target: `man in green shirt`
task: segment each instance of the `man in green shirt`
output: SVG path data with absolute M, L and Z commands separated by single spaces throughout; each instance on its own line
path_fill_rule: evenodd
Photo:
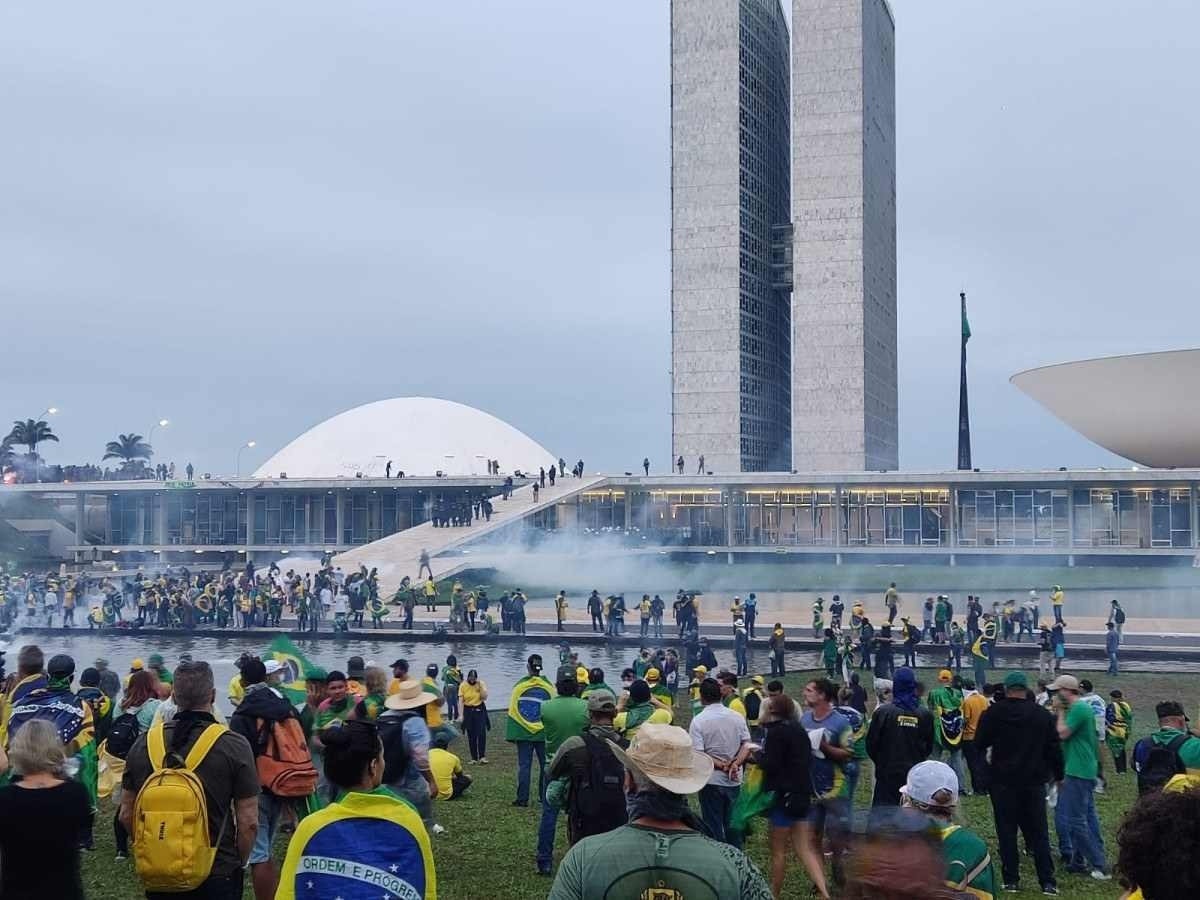
M 940 840 L 945 864 L 945 882 L 954 890 L 989 899 L 995 895 L 994 869 L 986 843 L 970 830 L 952 823 L 959 796 L 958 775 L 944 762 L 928 760 L 911 767 L 901 791 L 901 806 L 914 809 L 928 817 L 931 832 Z
M 161 683 L 172 686 L 173 680 L 172 672 L 165 667 L 164 659 L 161 654 L 156 653 L 150 655 L 147 660 L 147 666 L 156 676 Z
M 1090 705 L 1080 700 L 1081 692 L 1079 681 L 1071 675 L 1061 675 L 1047 687 L 1054 695 L 1054 705 L 1057 716 L 1057 729 L 1063 748 L 1065 777 L 1059 786 L 1056 822 L 1061 852 L 1068 860 L 1067 871 L 1086 874 L 1099 881 L 1112 880 L 1107 871 L 1104 846 L 1094 803 L 1094 789 L 1098 770 L 1099 754 L 1095 715 Z
M 580 698 L 575 668 L 569 664 L 559 668 L 556 683 L 557 697 L 544 702 L 541 707 L 541 720 L 544 728 L 545 750 L 548 758 L 552 759 L 564 741 L 571 737 L 581 735 L 589 725 L 588 702 Z M 548 803 L 543 795 L 541 817 L 539 826 L 536 863 L 539 874 L 550 875 L 559 808 Z
M 625 766 L 625 787 L 630 824 L 579 840 L 564 857 L 549 895 L 549 900 L 583 900 L 593 898 L 685 897 L 689 900 L 772 900 L 770 887 L 759 870 L 742 851 L 704 836 L 687 823 L 696 821 L 688 810 L 688 797 L 704 787 L 713 771 L 713 759 L 694 749 L 687 732 L 673 725 L 648 723 L 641 726 L 627 751 L 611 743 L 612 751 Z

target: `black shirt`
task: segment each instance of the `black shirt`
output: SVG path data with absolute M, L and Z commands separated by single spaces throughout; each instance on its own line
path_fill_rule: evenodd
M 90 800 L 85 788 L 77 782 L 66 781 L 56 787 L 37 789 L 11 785 L 0 790 L 0 895 L 9 900 L 54 898 L 64 900 L 81 900 L 84 896 L 80 873 L 79 842 L 90 831 L 92 820 Z

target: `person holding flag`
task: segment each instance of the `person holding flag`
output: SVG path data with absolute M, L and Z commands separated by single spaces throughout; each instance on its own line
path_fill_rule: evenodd
M 934 758 L 939 760 L 944 753 L 948 755 L 950 765 L 958 778 L 960 794 L 968 792 L 968 785 L 962 745 L 965 726 L 965 721 L 962 709 L 964 697 L 960 681 L 946 668 L 938 673 L 939 686 L 929 693 L 927 703 L 934 716 L 934 731 L 935 735 Z
M 512 806 L 525 807 L 529 804 L 532 759 L 536 753 L 539 763 L 539 800 L 545 797 L 545 745 L 544 726 L 541 719 L 541 705 L 555 696 L 555 690 L 548 680 L 542 676 L 543 660 L 539 654 L 532 654 L 527 661 L 527 675 L 518 681 L 513 688 L 508 709 L 506 729 L 506 741 L 515 743 L 518 757 L 517 794 Z
M 987 672 L 990 666 L 992 647 L 996 638 L 996 624 L 991 613 L 984 613 L 979 633 L 971 647 L 974 679 L 976 684 L 981 686 L 987 682 Z
M 376 723 L 352 719 L 321 732 L 327 777 L 339 796 L 337 801 L 300 821 L 290 841 L 281 874 L 276 900 L 294 900 L 311 896 L 334 897 L 384 896 L 437 900 L 437 877 L 429 836 L 422 819 L 409 803 L 382 785 L 384 769 L 383 748 Z M 304 863 L 319 859 L 324 865 L 315 868 Z

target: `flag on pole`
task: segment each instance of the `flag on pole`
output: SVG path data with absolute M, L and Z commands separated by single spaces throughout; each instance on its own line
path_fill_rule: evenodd
M 965 291 L 960 294 L 961 308 L 961 328 L 962 332 L 960 362 L 960 386 L 958 436 L 958 470 L 972 470 L 968 392 L 967 381 L 967 345 L 971 332 L 967 316 Z
M 971 331 L 967 315 L 965 299 L 965 292 L 961 297 L 962 306 L 961 313 L 962 340 L 964 344 L 971 338 Z
M 272 641 L 262 659 L 274 659 L 280 662 L 283 667 L 279 689 L 288 700 L 297 706 L 304 704 L 307 698 L 305 680 L 309 673 L 318 668 L 308 660 L 296 646 L 291 639 L 285 636 L 279 636 Z

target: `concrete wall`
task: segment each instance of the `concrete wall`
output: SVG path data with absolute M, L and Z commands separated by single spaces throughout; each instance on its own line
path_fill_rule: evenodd
M 895 270 L 894 29 L 884 0 L 793 0 L 792 200 L 794 243 L 792 428 L 793 468 L 800 471 L 897 468 Z
M 689 472 L 695 472 L 698 455 L 705 455 L 707 468 L 715 472 L 740 471 L 739 294 L 739 87 L 738 4 L 732 0 L 673 0 L 671 7 L 672 253 L 672 455 L 685 457 Z

